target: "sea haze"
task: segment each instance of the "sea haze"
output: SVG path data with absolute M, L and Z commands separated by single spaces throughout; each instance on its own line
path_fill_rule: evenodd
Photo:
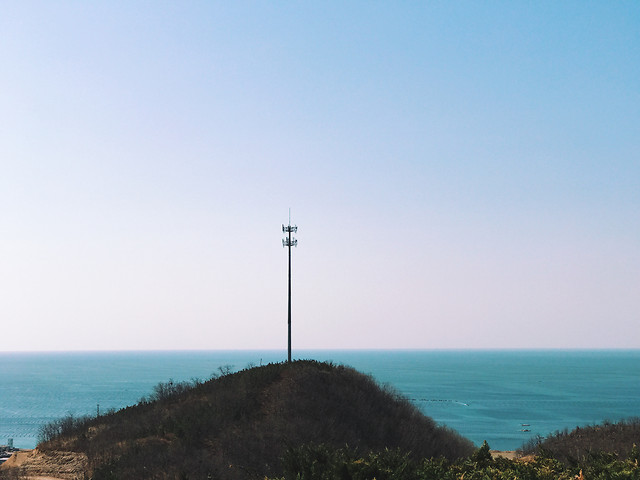
M 486 439 L 492 448 L 504 450 L 516 449 L 536 434 L 545 436 L 558 430 L 640 415 L 640 350 L 502 351 L 445 350 L 439 351 L 333 351 L 294 351 L 294 358 L 314 359 L 349 365 L 372 376 L 410 399 L 421 411 L 479 444 Z M 12 438 L 17 448 L 34 448 L 40 425 L 66 415 L 96 415 L 98 403 L 102 412 L 131 405 L 150 394 L 158 382 L 206 379 L 228 364 L 234 369 L 286 360 L 286 351 L 198 351 L 193 352 L 94 352 L 60 353 L 0 353 L 0 445 Z

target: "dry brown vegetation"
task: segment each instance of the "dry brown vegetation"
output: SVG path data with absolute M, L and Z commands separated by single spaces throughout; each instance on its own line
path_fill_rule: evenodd
M 614 423 L 607 421 L 602 424 L 583 427 L 578 427 L 570 432 L 566 430 L 557 432 L 545 438 L 537 438 L 524 445 L 520 452 L 526 454 L 541 454 L 558 460 L 568 465 L 575 465 L 605 453 L 620 459 L 628 459 L 633 455 L 637 455 L 637 450 L 640 445 L 640 418 L 631 418 Z

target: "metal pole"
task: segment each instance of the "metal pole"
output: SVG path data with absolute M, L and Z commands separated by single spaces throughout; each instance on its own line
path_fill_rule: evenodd
M 288 254 L 288 362 L 291 363 L 291 229 L 289 229 Z
M 290 217 L 290 212 L 289 214 L 289 224 L 286 226 L 282 225 L 283 232 L 288 234 L 288 236 L 282 240 L 283 247 L 288 247 L 288 355 L 287 357 L 289 363 L 292 359 L 291 325 L 291 246 L 297 246 L 297 240 L 292 237 L 292 232 L 297 232 L 297 226 L 291 226 Z

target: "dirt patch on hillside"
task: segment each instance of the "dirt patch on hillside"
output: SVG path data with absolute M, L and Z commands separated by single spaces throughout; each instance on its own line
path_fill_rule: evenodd
M 523 462 L 530 462 L 535 459 L 535 455 L 528 455 L 522 456 L 516 451 L 504 451 L 490 450 L 493 459 L 501 458 L 505 458 L 511 460 L 515 460 Z
M 40 452 L 37 450 L 25 450 L 14 453 L 5 463 L 0 466 L 1 470 L 8 470 L 13 469 L 17 470 L 22 476 L 31 480 L 81 480 L 84 478 L 88 462 L 86 455 L 73 452 L 62 452 L 58 451 L 46 452 Z

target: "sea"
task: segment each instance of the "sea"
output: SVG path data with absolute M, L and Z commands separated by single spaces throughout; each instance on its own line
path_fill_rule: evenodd
M 316 350 L 294 351 L 293 359 L 312 359 L 350 366 L 373 377 L 376 381 L 406 397 L 427 415 L 480 445 L 485 439 L 493 450 L 515 450 L 531 439 L 567 429 L 640 416 L 640 350 Z M 71 352 L 65 353 L 0 353 L 0 445 L 12 443 L 17 448 L 35 448 L 41 426 L 69 414 L 76 416 L 91 415 L 132 405 L 150 395 L 158 382 L 204 380 L 227 369 L 232 371 L 286 360 L 286 351 L 248 351 L 231 351 Z

